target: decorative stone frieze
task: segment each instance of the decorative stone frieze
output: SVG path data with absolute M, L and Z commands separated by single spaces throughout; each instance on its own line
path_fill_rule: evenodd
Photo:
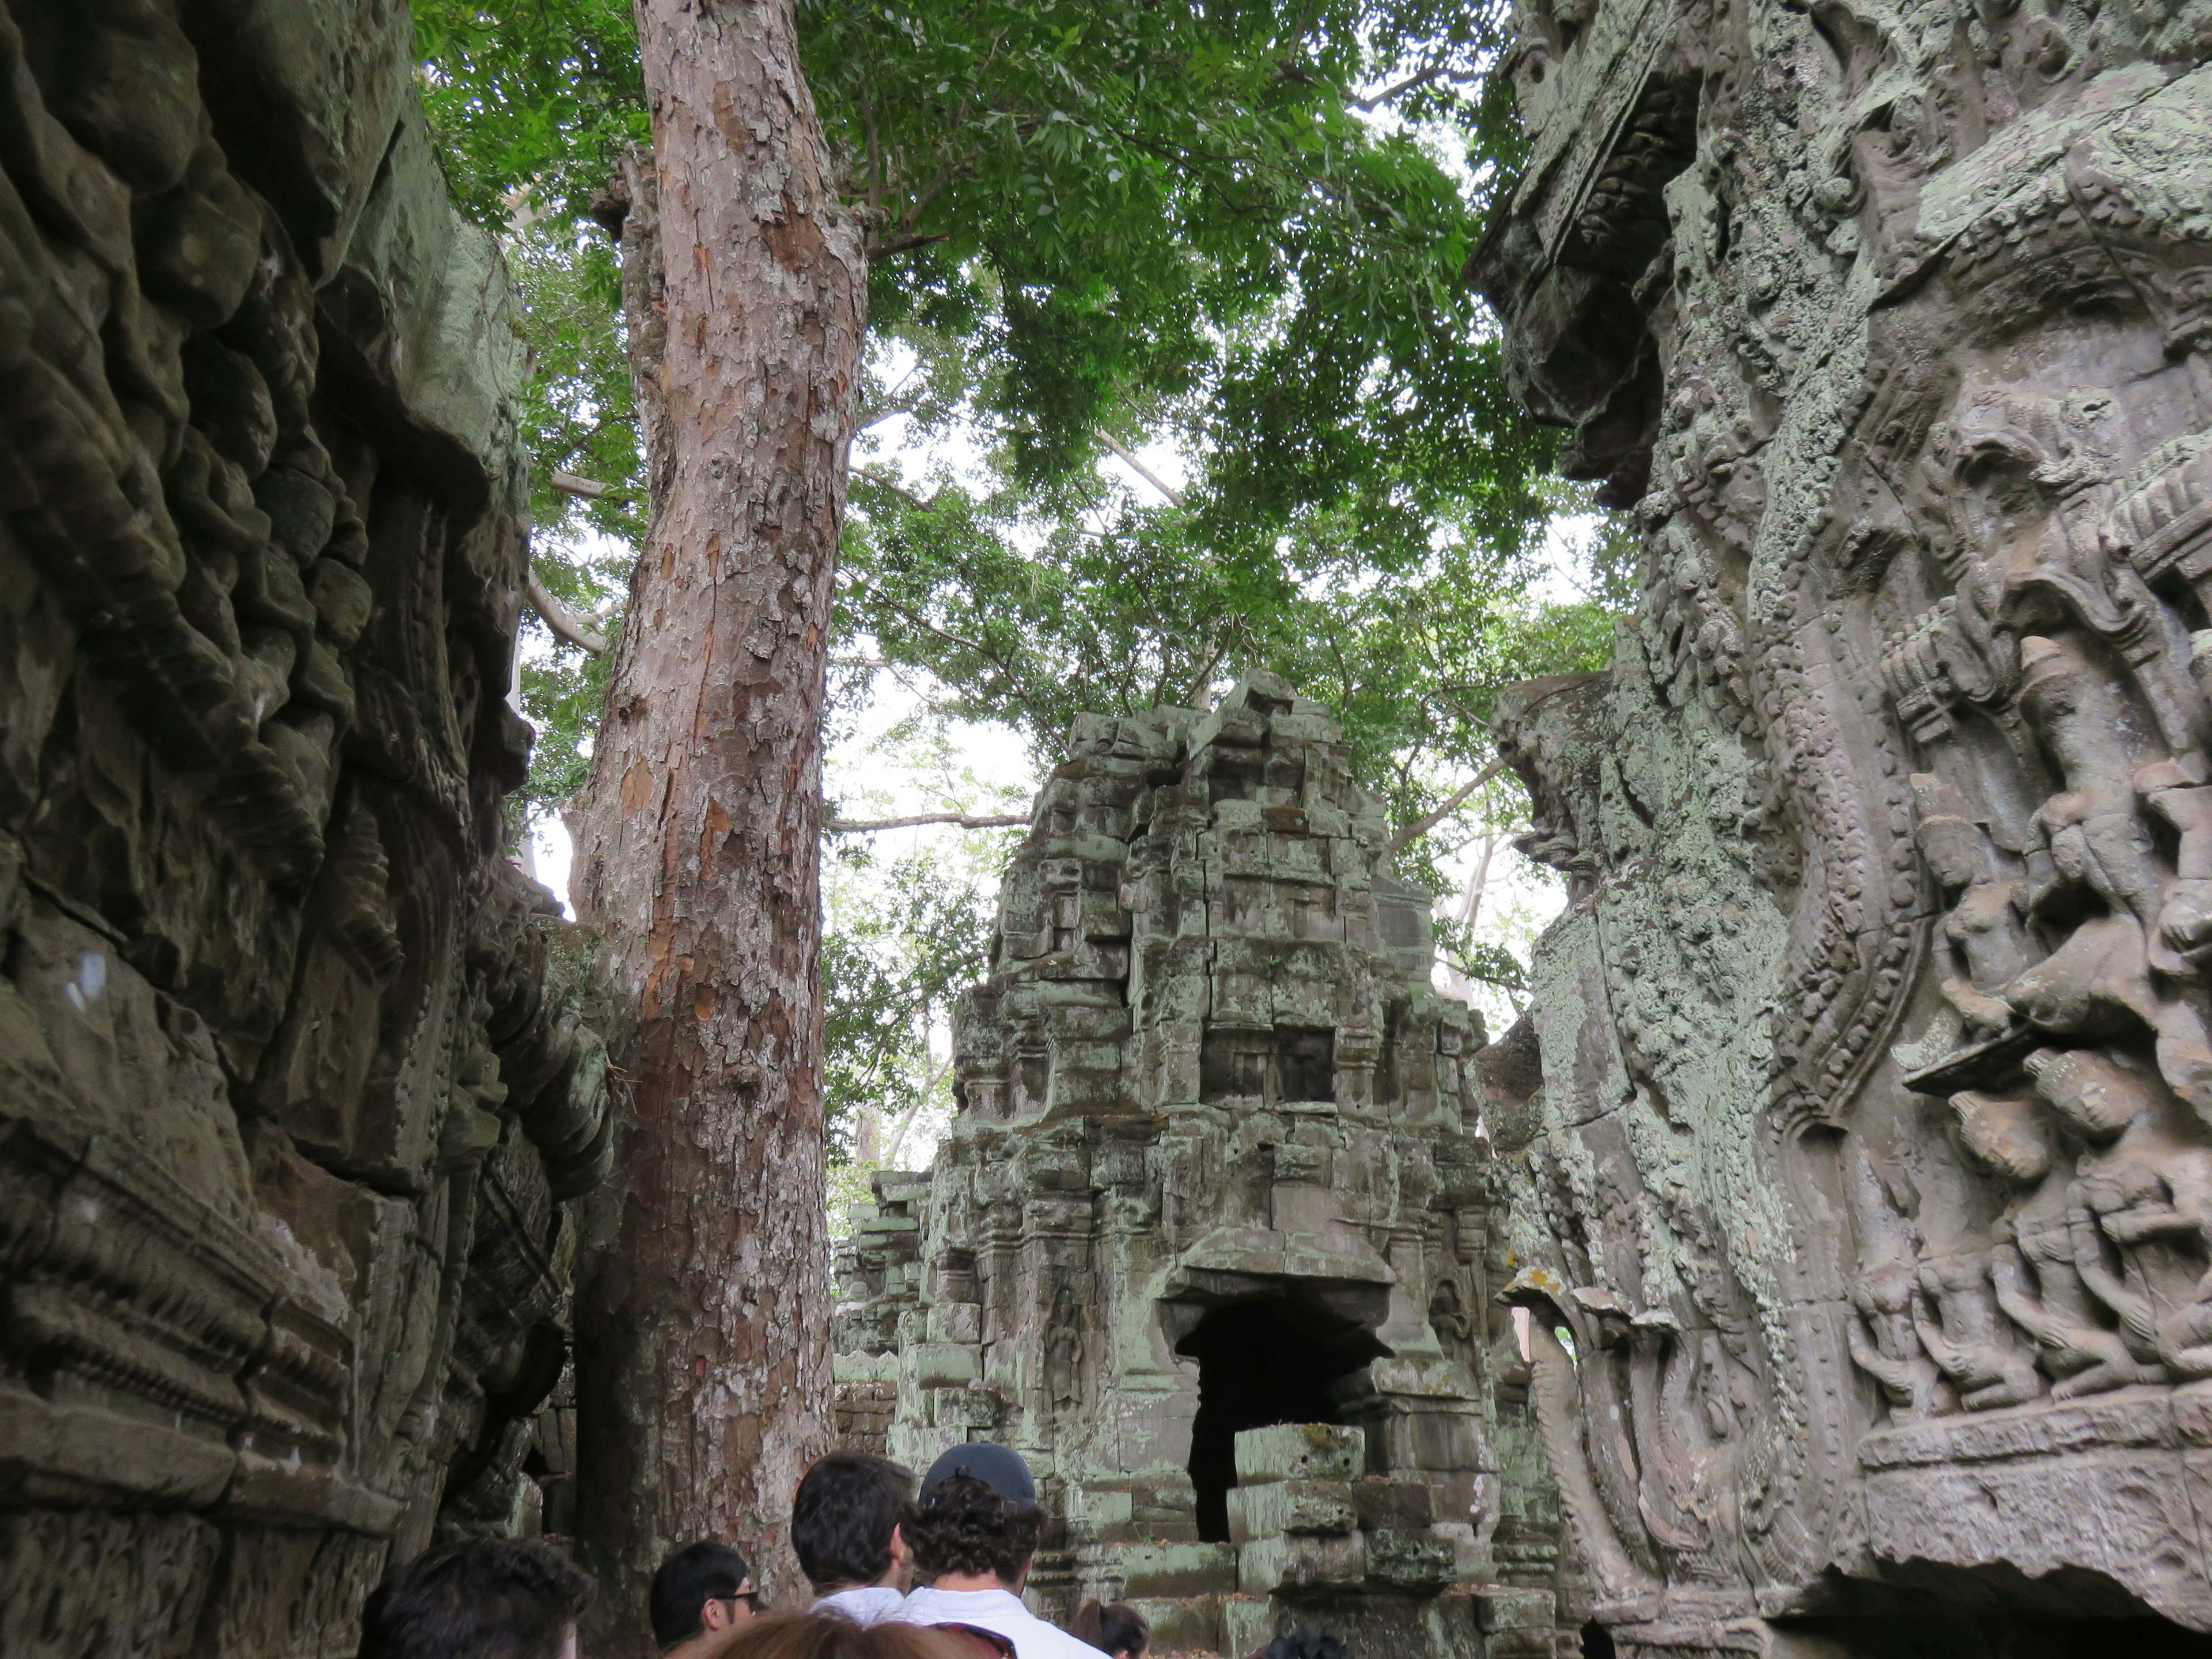
M 549 899 L 503 859 L 502 797 L 524 775 L 529 732 L 507 702 L 528 523 L 514 414 L 524 369 L 496 252 L 452 211 L 416 99 L 410 15 L 388 1 L 60 4 L 0 4 L 0 1651 L 350 1656 L 360 1601 L 388 1559 L 453 1530 L 534 1531 L 565 1503 L 561 1413 L 539 1413 L 562 1379 L 571 1235 L 562 1205 L 596 1182 L 606 1156 L 601 1048 L 573 1006 L 579 963 Z
M 1568 873 L 1572 901 L 1540 947 L 1521 1068 L 1491 1078 L 1488 1117 L 1510 1171 L 1511 1299 L 1530 1313 L 1534 1406 L 1603 1622 L 1623 1653 L 1991 1651 L 2111 1652 L 2124 1614 L 2212 1632 L 2204 1391 L 2212 1377 L 2212 13 L 2203 5 L 1798 5 L 1754 0 L 1528 0 L 1512 64 L 1533 143 L 1528 173 L 1474 260 L 1528 406 L 1575 429 L 1567 466 L 1635 514 L 1644 536 L 1642 597 L 1608 674 L 1528 685 L 1507 708 L 1507 745 L 1536 803 L 1530 851 Z

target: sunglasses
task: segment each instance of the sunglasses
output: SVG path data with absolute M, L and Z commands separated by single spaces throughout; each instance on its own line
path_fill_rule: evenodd
M 741 1601 L 746 1604 L 749 1611 L 756 1615 L 769 1610 L 763 1593 L 756 1589 L 740 1589 L 730 1596 L 715 1598 L 733 1604 Z

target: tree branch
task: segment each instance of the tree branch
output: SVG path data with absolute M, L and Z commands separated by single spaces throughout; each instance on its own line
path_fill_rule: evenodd
M 861 418 L 855 427 L 856 434 L 871 430 L 890 419 L 902 416 L 909 416 L 916 413 L 917 404 L 908 404 L 886 406 Z
M 1097 428 L 1096 434 L 1109 449 L 1176 507 L 1180 507 L 1185 503 L 1183 495 L 1157 476 L 1135 455 L 1103 428 Z
M 1017 678 L 1014 669 L 1000 654 L 985 645 L 937 626 L 856 577 L 854 585 L 860 592 L 869 595 L 909 624 L 949 643 L 974 653 L 997 665 L 1012 678 Z
M 1469 885 L 1458 923 L 1463 928 L 1472 928 L 1486 892 L 1487 878 L 1499 837 L 1493 834 L 1485 836 L 1483 852 Z
M 877 125 L 866 85 L 864 82 L 858 89 L 858 100 L 863 119 L 867 154 L 866 200 L 871 233 L 880 222 L 882 169 Z
M 1471 780 L 1445 799 L 1435 811 L 1401 828 L 1385 844 L 1382 855 L 1388 859 L 1438 825 L 1478 790 L 1501 773 L 1506 763 L 1502 756 L 1487 765 Z
M 970 830 L 1026 826 L 1031 822 L 1030 813 L 994 815 L 939 812 L 900 817 L 859 821 L 824 820 L 823 833 L 833 835 L 866 832 L 917 826 L 951 824 Z
M 902 234 L 878 245 L 869 255 L 872 263 L 878 263 L 903 253 L 950 240 L 950 233 Z
M 532 607 L 555 635 L 594 656 L 605 654 L 608 644 L 604 636 L 594 631 L 586 619 L 580 617 L 544 587 L 533 573 L 527 578 L 526 596 Z
M 896 494 L 918 510 L 932 512 L 934 508 L 934 496 L 925 500 L 898 483 L 872 468 L 861 467 L 852 469 L 852 475 Z
M 1474 78 L 1468 75 L 1452 71 L 1448 64 L 1437 64 L 1413 75 L 1366 98 L 1353 96 L 1347 90 L 1344 94 L 1346 101 L 1353 107 L 1369 112 L 1442 77 L 1461 84 Z
M 627 495 L 602 482 L 587 479 L 556 469 L 548 477 L 549 486 L 558 493 L 588 501 L 595 501 L 610 497 L 626 501 Z
M 925 1088 L 909 1105 L 901 1117 L 882 1155 L 879 1168 L 896 1169 L 896 1161 L 903 1145 L 906 1136 L 920 1110 L 927 1099 L 928 1091 L 933 1089 L 936 1073 L 933 1072 L 925 1085 Z
M 1224 654 L 1225 645 L 1217 639 L 1212 645 L 1201 665 L 1193 675 L 1182 701 L 1184 707 L 1201 708 L 1199 699 L 1209 690 L 1217 668 Z

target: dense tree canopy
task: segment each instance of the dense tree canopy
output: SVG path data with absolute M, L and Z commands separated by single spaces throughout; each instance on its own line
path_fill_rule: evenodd
M 1246 666 L 1275 669 L 1341 714 L 1361 779 L 1406 823 L 1426 817 L 1490 758 L 1490 693 L 1501 682 L 1603 661 L 1621 547 L 1601 536 L 1589 595 L 1536 599 L 1547 524 L 1584 501 L 1546 478 L 1553 445 L 1504 395 L 1491 325 L 1460 273 L 1491 202 L 1520 161 L 1504 78 L 1490 76 L 1506 21 L 1500 3 L 1146 4 L 1133 0 L 798 0 L 802 59 L 853 206 L 866 216 L 872 271 L 870 376 L 840 576 L 832 697 L 858 707 L 891 674 L 939 714 L 1007 723 L 1049 757 L 1077 713 L 1203 700 Z M 616 262 L 590 211 L 623 144 L 646 136 L 628 0 L 416 0 L 427 99 L 465 208 L 504 238 L 524 295 L 537 372 L 528 410 L 538 478 L 537 572 L 553 598 L 611 629 L 644 493 L 621 343 Z M 826 961 L 836 1109 L 902 1098 L 963 963 L 936 936 L 975 922 L 972 857 L 875 856 L 847 837 L 842 855 L 889 884 L 840 919 L 834 878 Z M 542 732 L 527 799 L 542 809 L 575 788 L 598 713 L 604 659 L 556 643 L 525 667 L 526 704 Z M 1498 788 L 1473 796 L 1402 854 L 1417 879 L 1506 799 Z M 1103 454 L 1168 445 L 1188 477 L 1182 489 L 1116 483 Z M 1462 959 L 1478 973 L 1511 971 L 1476 950 Z

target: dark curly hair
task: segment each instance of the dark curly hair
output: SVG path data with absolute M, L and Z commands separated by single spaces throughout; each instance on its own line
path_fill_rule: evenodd
M 1341 1641 L 1311 1625 L 1300 1625 L 1288 1633 L 1276 1638 L 1261 1653 L 1254 1655 L 1254 1659 L 1353 1659 L 1348 1649 Z
M 922 1500 L 907 1533 L 919 1571 L 932 1580 L 947 1574 L 994 1573 L 1007 1586 L 1016 1583 L 1036 1550 L 1045 1519 L 1041 1509 L 1017 1504 L 1003 1498 L 982 1480 L 962 1474 L 942 1479 Z

